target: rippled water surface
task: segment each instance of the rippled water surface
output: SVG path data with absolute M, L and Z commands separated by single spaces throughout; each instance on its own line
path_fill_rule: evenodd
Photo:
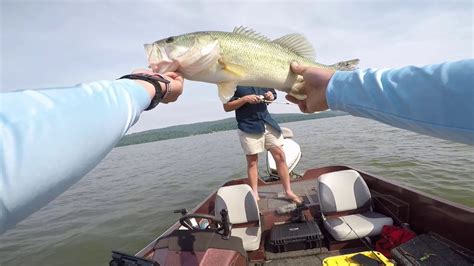
M 107 265 L 112 250 L 134 253 L 152 240 L 178 219 L 178 215 L 173 213 L 173 209 L 193 207 L 227 180 L 244 177 L 246 171 L 244 158 L 235 130 L 184 138 L 116 148 L 90 173 L 70 189 L 48 205 L 0 237 L 0 265 Z M 347 116 L 333 118 L 290 123 L 283 125 L 291 128 L 295 135 L 294 139 L 301 145 L 303 156 L 296 172 L 304 173 L 304 169 L 330 165 L 347 165 L 375 175 L 398 181 L 418 189 L 474 208 L 474 147 L 433 138 L 401 130 L 368 120 Z M 264 168 L 261 160 L 262 173 Z

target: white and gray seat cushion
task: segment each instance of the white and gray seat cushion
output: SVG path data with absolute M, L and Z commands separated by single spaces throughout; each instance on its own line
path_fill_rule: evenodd
M 331 218 L 327 217 L 324 221 L 324 225 L 326 229 L 331 235 L 335 239 L 339 241 L 361 238 L 369 236 L 376 236 L 380 234 L 381 230 L 384 225 L 392 225 L 393 222 L 391 218 L 378 213 L 370 211 L 362 214 L 355 214 Z
M 386 216 L 372 211 L 371 202 L 371 195 L 366 183 L 357 171 L 353 170 L 344 170 L 330 173 L 319 176 L 317 184 L 319 197 L 324 226 L 334 239 L 341 241 L 379 235 L 384 225 L 393 225 L 393 219 Z M 337 215 L 342 212 L 347 212 L 352 214 L 344 215 Z
M 260 221 L 260 217 L 258 205 L 252 193 L 252 190 L 250 186 L 246 184 L 242 184 L 240 185 L 228 186 L 220 188 L 217 193 L 215 203 L 215 215 L 219 217 L 222 209 L 226 209 L 228 212 L 229 220 L 232 225 L 231 232 L 231 236 L 236 236 L 241 238 L 243 242 L 244 248 L 247 251 L 257 250 L 260 245 L 261 232 Z M 253 223 L 257 226 L 237 227 L 240 224 Z

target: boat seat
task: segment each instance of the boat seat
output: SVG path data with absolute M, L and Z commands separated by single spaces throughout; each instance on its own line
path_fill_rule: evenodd
M 354 170 L 344 170 L 325 174 L 319 177 L 317 183 L 318 193 L 323 221 L 324 226 L 333 238 L 339 241 L 342 241 L 379 235 L 384 225 L 393 225 L 393 219 L 379 213 L 373 211 L 370 190 L 360 174 Z
M 246 184 L 242 184 L 240 185 L 226 186 L 219 189 L 216 196 L 215 203 L 215 216 L 220 217 L 220 213 L 222 209 L 227 209 L 229 220 L 232 226 L 231 229 L 231 236 L 241 237 L 245 251 L 257 250 L 260 245 L 261 232 L 260 219 L 260 215 L 258 205 L 252 193 L 252 190 L 250 186 Z M 245 224 L 242 226 L 237 226 L 240 224 Z

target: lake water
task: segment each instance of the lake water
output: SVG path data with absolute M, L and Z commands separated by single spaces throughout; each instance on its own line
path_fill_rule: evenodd
M 245 161 L 235 130 L 210 134 L 116 148 L 90 173 L 66 192 L 42 209 L 0 237 L 0 265 L 105 265 L 110 259 L 111 250 L 118 250 L 133 254 L 154 239 L 179 218 L 179 214 L 173 214 L 173 209 L 184 208 L 191 209 L 205 197 L 228 180 L 244 177 L 246 172 Z M 349 116 L 282 124 L 294 130 L 295 139 L 302 147 L 303 156 L 296 171 L 303 174 L 304 169 L 331 165 L 347 165 L 375 175 L 398 181 L 434 195 L 474 207 L 474 147 L 433 138 L 401 130 L 368 120 Z M 260 160 L 260 173 L 264 174 L 264 160 Z

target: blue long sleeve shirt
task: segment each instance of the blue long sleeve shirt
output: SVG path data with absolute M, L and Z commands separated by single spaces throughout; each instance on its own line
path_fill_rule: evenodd
M 0 234 L 49 202 L 67 189 L 98 164 L 137 120 L 141 112 L 150 104 L 150 97 L 141 86 L 130 80 L 92 82 L 68 88 L 20 91 L 0 94 Z M 354 115 L 374 119 L 398 127 L 421 133 L 470 144 L 474 144 L 474 60 L 465 60 L 420 68 L 414 67 L 386 70 L 370 70 L 347 72 L 336 72 L 330 82 L 327 93 L 330 109 L 346 111 Z
M 395 69 L 371 69 L 343 72 L 336 72 L 331 79 L 327 88 L 327 99 L 330 109 L 344 111 L 356 116 L 373 119 L 397 127 L 448 140 L 474 145 L 474 59 L 417 67 L 411 66 Z
M 118 80 L 116 81 L 102 81 L 79 85 L 74 87 L 0 93 L 0 234 L 49 202 L 67 189 L 98 164 L 138 119 L 140 114 L 150 103 L 150 98 L 145 89 L 132 80 Z

